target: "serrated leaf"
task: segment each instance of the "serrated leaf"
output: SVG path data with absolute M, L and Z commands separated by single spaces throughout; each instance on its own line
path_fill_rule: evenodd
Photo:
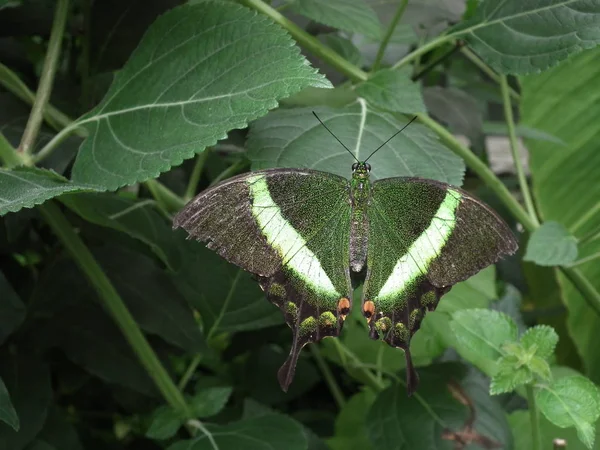
M 566 427 L 575 426 L 579 437 L 586 446 L 591 449 L 595 438 L 595 429 L 594 424 L 600 416 L 600 393 L 597 387 L 589 380 L 582 376 L 572 376 L 559 379 L 554 383 L 539 390 L 536 394 L 536 400 L 540 410 L 551 422 L 560 427 Z
M 497 311 L 484 309 L 471 309 L 459 311 L 453 314 L 450 326 L 455 335 L 457 350 L 460 354 L 488 374 L 493 373 L 496 360 L 503 355 L 502 345 L 508 342 L 515 341 L 517 337 L 517 327 L 513 320 L 508 316 Z
M 185 422 L 185 418 L 181 418 L 179 414 L 170 407 L 166 405 L 157 409 L 154 414 L 150 425 L 146 433 L 146 437 L 157 440 L 164 440 L 169 439 L 175 435 L 180 427 Z
M 277 414 L 268 414 L 256 418 L 238 421 L 224 426 L 210 425 L 204 425 L 208 433 L 203 433 L 193 439 L 180 441 L 168 447 L 168 450 L 213 450 L 217 448 L 221 450 L 235 450 L 239 449 L 250 450 L 278 449 L 295 450 L 307 450 L 307 439 L 302 426 L 293 420 L 285 416 Z
M 568 230 L 561 224 L 557 222 L 550 221 L 545 223 L 533 232 L 528 242 L 524 260 L 534 262 L 539 265 L 546 266 L 566 265 L 571 263 L 576 260 L 578 252 L 576 238 L 570 234 Z
M 528 383 L 533 380 L 533 375 L 527 366 L 523 365 L 517 356 L 513 355 L 505 355 L 498 360 L 496 372 L 492 378 L 490 388 L 490 394 L 495 395 L 513 391 L 517 387 Z
M 265 16 L 253 12 L 232 2 L 210 2 L 194 5 L 186 5 L 172 9 L 154 22 L 123 69 L 117 73 L 115 80 L 102 102 L 90 112 L 76 122 L 87 127 L 90 135 L 83 143 L 73 168 L 73 180 L 110 190 L 154 177 L 226 136 L 229 130 L 246 127 L 248 121 L 261 116 L 277 105 L 276 101 L 308 86 L 329 87 L 330 83 L 308 65 L 287 33 Z
M 537 325 L 527 330 L 520 338 L 520 342 L 525 348 L 530 349 L 535 346 L 535 354 L 541 358 L 546 359 L 550 358 L 553 354 L 559 339 L 558 335 L 553 328 L 547 325 Z
M 34 168 L 19 167 L 11 170 L 0 169 L 0 216 L 12 212 L 16 212 L 23 208 L 31 208 L 45 201 L 69 192 L 84 191 L 91 191 L 96 189 L 91 186 L 82 184 L 74 183 L 50 170 Z
M 0 272 L 0 345 L 4 342 L 8 336 L 20 326 L 26 315 L 25 306 L 1 271 Z
M 543 381 L 546 382 L 550 381 L 551 377 L 551 369 L 548 363 L 543 359 L 537 356 L 533 356 L 528 363 L 529 369 Z
M 18 432 L 20 427 L 19 418 L 13 405 L 10 398 L 10 395 L 1 377 L 0 379 L 0 421 L 2 421 L 9 425 L 12 429 Z
M 500 2 L 483 1 L 470 19 L 460 24 L 452 34 L 466 40 L 485 62 L 501 73 L 523 74 L 543 71 L 583 49 L 591 48 L 600 43 L 600 4 L 594 1 L 580 0 L 532 0 L 525 2 L 518 0 L 505 0 Z
M 420 85 L 412 81 L 408 71 L 400 70 L 383 69 L 377 72 L 366 81 L 356 86 L 356 90 L 357 94 L 364 98 L 372 106 L 393 112 L 412 114 L 426 111 L 425 106 L 421 92 Z
M 317 0 L 295 0 L 292 5 L 292 9 L 299 14 L 303 15 L 317 22 L 342 30 L 350 32 L 357 32 L 368 36 L 374 39 L 379 39 L 381 36 L 381 24 L 374 10 L 363 0 L 329 0 L 325 1 Z
M 305 167 L 334 173 L 346 177 L 350 176 L 353 159 L 315 118 L 311 111 L 316 112 L 320 118 L 353 153 L 360 160 L 365 158 L 407 123 L 409 119 L 402 121 L 389 114 L 370 110 L 360 101 L 336 110 L 326 107 L 277 110 L 252 124 L 247 146 L 253 170 L 275 167 Z M 464 162 L 444 147 L 430 131 L 423 126 L 413 123 L 376 153 L 369 162 L 372 166 L 371 179 L 377 179 L 400 176 L 417 176 L 434 179 L 456 185 L 461 185 L 464 171 Z M 364 128 L 360 125 L 365 116 Z
M 232 387 L 214 387 L 202 390 L 196 394 L 191 398 L 189 403 L 195 416 L 201 418 L 211 417 L 219 413 L 223 408 L 227 402 L 232 392 Z

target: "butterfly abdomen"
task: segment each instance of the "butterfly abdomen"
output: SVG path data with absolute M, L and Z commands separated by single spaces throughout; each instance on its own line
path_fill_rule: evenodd
M 370 196 L 371 187 L 368 179 L 359 180 L 353 179 L 351 183 L 351 203 L 352 207 L 351 218 L 350 241 L 350 266 L 352 271 L 357 273 L 362 271 L 366 263 L 367 255 L 369 223 L 367 213 L 367 209 Z

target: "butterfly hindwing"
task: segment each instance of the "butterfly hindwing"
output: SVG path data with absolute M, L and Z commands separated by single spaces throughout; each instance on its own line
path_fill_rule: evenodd
M 363 313 L 368 320 L 373 338 L 381 337 L 392 346 L 402 348 L 406 353 L 408 389 L 410 394 L 415 391 L 418 379 L 412 364 L 409 345 L 411 337 L 419 328 L 426 311 L 435 309 L 441 296 L 455 284 L 466 279 L 504 255 L 515 253 L 517 245 L 510 229 L 491 209 L 464 191 L 441 182 L 416 178 L 390 178 L 374 182 L 369 210 L 369 233 L 367 255 L 367 271 L 363 293 Z
M 293 343 L 289 358 L 279 372 L 279 381 L 285 390 L 292 381 L 299 352 L 305 344 L 317 341 L 326 336 L 337 336 L 351 305 L 351 289 L 348 263 L 349 247 L 350 211 L 348 181 L 340 176 L 310 170 L 276 169 L 255 172 L 236 177 L 201 193 L 174 218 L 174 226 L 186 229 L 191 236 L 203 242 L 231 262 L 256 275 L 269 300 L 279 307 L 293 332 Z

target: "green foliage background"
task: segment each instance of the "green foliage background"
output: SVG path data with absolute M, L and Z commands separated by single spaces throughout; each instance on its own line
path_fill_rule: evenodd
M 569 449 L 600 448 L 595 439 L 600 407 L 600 358 L 595 339 L 600 318 L 600 121 L 600 0 L 401 0 L 185 1 L 0 0 L 0 446 L 0 450 L 160 449 L 452 449 L 498 448 L 522 450 L 551 448 L 554 439 L 566 439 Z M 415 115 L 419 119 L 372 158 L 373 177 L 420 176 L 464 186 L 498 210 L 520 238 L 520 253 L 455 286 L 425 319 L 411 346 L 422 379 L 418 393 L 406 398 L 401 351 L 368 338 L 363 315 L 353 310 L 339 339 L 327 339 L 306 349 L 299 362 L 296 377 L 288 393 L 281 392 L 275 376 L 289 349 L 290 333 L 276 308 L 267 302 L 252 277 L 170 227 L 170 217 L 199 191 L 239 172 L 272 167 L 309 167 L 349 176 L 352 159 L 314 119 L 313 110 L 359 158 L 364 158 Z M 495 163 L 493 137 L 509 143 L 512 160 L 500 170 Z

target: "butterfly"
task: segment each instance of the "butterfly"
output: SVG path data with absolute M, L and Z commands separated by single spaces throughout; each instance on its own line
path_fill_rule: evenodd
M 435 310 L 441 297 L 454 285 L 517 250 L 517 243 L 509 227 L 492 209 L 464 190 L 439 181 L 413 177 L 396 177 L 371 181 L 369 159 L 374 152 L 366 160 L 354 162 L 350 180 L 334 174 L 308 169 L 280 168 L 255 171 L 231 178 L 201 192 L 174 217 L 173 228 L 182 228 L 228 261 L 253 274 L 269 300 L 280 309 L 294 334 L 289 356 L 278 372 L 278 379 L 283 390 L 287 390 L 293 379 L 300 351 L 305 345 L 330 336 L 338 336 L 353 304 L 353 284 L 363 281 L 361 310 L 368 323 L 370 338 L 380 339 L 404 351 L 406 362 L 407 391 L 410 396 L 417 388 L 418 376 L 411 359 L 410 340 L 420 326 L 426 312 Z

